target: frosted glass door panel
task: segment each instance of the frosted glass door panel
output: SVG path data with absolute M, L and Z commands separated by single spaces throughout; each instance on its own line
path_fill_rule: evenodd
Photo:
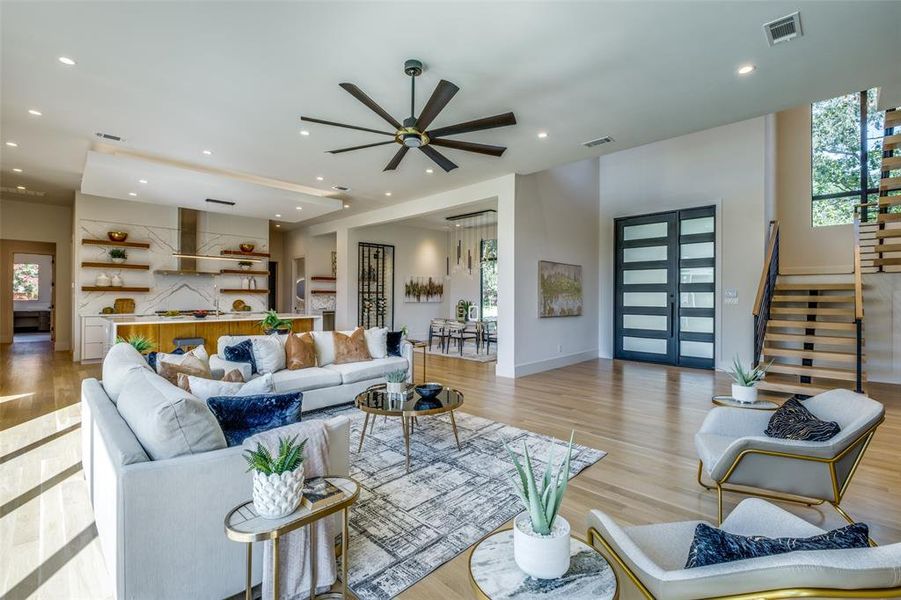
M 645 270 L 627 270 L 623 271 L 623 282 L 625 285 L 646 284 L 665 284 L 668 282 L 667 269 L 647 269 Z
M 705 217 L 690 219 L 685 219 L 681 221 L 681 235 L 690 235 L 712 233 L 714 232 L 714 217 L 710 216 L 711 217 Z
M 626 241 L 657 238 L 664 238 L 668 236 L 668 222 L 658 222 L 632 226 L 623 227 L 623 239 Z
M 714 329 L 714 321 L 712 317 L 686 317 L 680 317 L 680 328 L 682 332 L 701 333 L 713 333 Z
M 698 267 L 694 268 L 681 268 L 680 279 L 681 283 L 685 284 L 692 283 L 714 283 L 714 267 Z
M 714 308 L 714 292 L 682 292 L 680 295 L 680 304 L 682 308 Z
M 667 339 L 642 338 L 623 336 L 623 349 L 627 351 L 658 354 L 667 354 Z
M 666 331 L 668 326 L 666 316 L 654 315 L 623 314 L 623 329 L 636 329 L 660 331 Z
M 656 261 L 666 260 L 668 255 L 668 248 L 665 244 L 661 246 L 655 246 L 628 248 L 623 249 L 623 262 L 628 263 L 633 262 Z
M 688 259 L 711 258 L 714 256 L 714 242 L 701 242 L 699 243 L 681 244 L 681 254 L 680 259 L 684 260 Z
M 628 293 L 623 293 L 623 305 L 629 307 L 663 307 L 667 306 L 667 298 L 668 296 L 666 292 L 636 292 Z
M 680 356 L 713 359 L 713 343 L 709 342 L 686 341 L 682 340 L 680 344 Z

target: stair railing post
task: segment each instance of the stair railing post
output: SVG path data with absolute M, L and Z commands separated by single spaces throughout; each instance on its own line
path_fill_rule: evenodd
M 862 380 L 862 320 L 858 318 L 855 320 L 856 326 L 856 392 L 863 393 Z

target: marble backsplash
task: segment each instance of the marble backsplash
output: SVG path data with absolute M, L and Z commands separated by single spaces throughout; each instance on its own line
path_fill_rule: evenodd
M 240 289 L 245 276 L 227 274 L 214 276 L 204 275 L 170 275 L 154 273 L 155 270 L 178 269 L 178 259 L 171 255 L 178 250 L 178 229 L 123 224 L 83 219 L 79 222 L 78 236 L 76 240 L 77 271 L 75 295 L 78 314 L 82 316 L 99 314 L 104 307 L 111 306 L 116 298 L 133 298 L 136 303 L 135 313 L 148 314 L 164 310 L 217 309 L 230 312 L 234 300 L 241 299 L 255 311 L 262 311 L 267 309 L 267 296 L 263 294 L 220 293 L 219 289 Z M 81 268 L 80 262 L 110 262 L 108 255 L 109 247 L 80 244 L 82 239 L 106 239 L 110 230 L 122 230 L 129 234 L 129 241 L 150 242 L 150 249 L 126 248 L 129 262 L 149 264 L 150 270 Z M 268 239 L 198 231 L 198 254 L 218 256 L 225 249 L 237 250 L 240 243 L 254 243 L 258 252 L 268 252 Z M 111 277 L 116 273 L 124 280 L 123 286 L 150 287 L 150 293 L 118 292 L 112 289 L 108 292 L 83 292 L 80 287 L 95 285 L 96 278 L 102 272 Z M 222 269 L 237 269 L 237 262 L 212 260 L 197 260 L 196 270 L 217 272 Z M 266 276 L 259 275 L 255 277 L 258 289 L 265 289 L 269 283 Z M 266 270 L 266 260 L 254 264 L 254 270 Z

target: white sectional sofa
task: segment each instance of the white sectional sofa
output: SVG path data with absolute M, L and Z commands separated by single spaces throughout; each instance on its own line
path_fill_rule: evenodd
M 125 343 L 113 347 L 103 363 L 103 382 L 93 378 L 82 381 L 82 460 L 101 546 L 116 599 L 221 599 L 244 590 L 246 546 L 227 540 L 223 524 L 226 512 L 251 497 L 252 481 L 239 446 L 224 448 L 224 440 L 216 449 L 197 452 L 199 444 L 210 445 L 211 434 L 187 436 L 194 452 L 156 461 L 150 458 L 161 444 L 181 435 L 179 417 L 187 413 L 210 429 L 199 400 L 155 374 L 141 356 Z M 408 358 L 392 357 L 360 363 L 273 373 L 276 391 L 304 391 L 303 411 L 351 401 L 357 392 L 384 379 L 384 373 L 412 364 Z M 349 474 L 349 420 L 343 416 L 327 420 L 329 464 L 333 475 Z M 254 583 L 261 582 L 261 551 L 259 543 L 254 547 Z M 225 338 L 219 341 L 219 351 L 243 338 Z M 142 406 L 147 406 L 147 423 L 136 425 L 144 415 L 134 413 Z M 179 403 L 192 403 L 193 412 L 179 408 Z M 147 443 L 148 430 L 155 436 L 153 446 Z M 141 382 L 140 389 L 126 389 L 136 381 Z M 138 440 L 142 435 L 147 448 Z

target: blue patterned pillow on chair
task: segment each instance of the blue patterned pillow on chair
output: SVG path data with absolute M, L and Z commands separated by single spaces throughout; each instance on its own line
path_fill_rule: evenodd
M 302 392 L 289 392 L 291 393 L 238 396 L 215 396 L 207 399 L 207 405 L 218 421 L 229 447 L 240 445 L 248 437 L 254 434 L 301 421 Z
M 728 562 L 798 551 L 862 548 L 869 547 L 868 526 L 862 523 L 857 523 L 807 538 L 769 538 L 762 536 L 743 536 L 729 533 L 702 523 L 697 525 L 685 568 L 687 569 Z
M 821 420 L 812 413 L 797 399 L 792 397 L 774 412 L 769 421 L 765 434 L 770 437 L 776 438 L 807 441 L 827 441 L 839 433 L 841 427 L 835 422 L 829 422 Z
M 251 367 L 251 373 L 257 373 L 257 367 L 253 352 L 253 345 L 251 339 L 247 339 L 235 345 L 225 347 L 224 352 L 224 358 L 228 361 L 235 362 L 250 363 Z

